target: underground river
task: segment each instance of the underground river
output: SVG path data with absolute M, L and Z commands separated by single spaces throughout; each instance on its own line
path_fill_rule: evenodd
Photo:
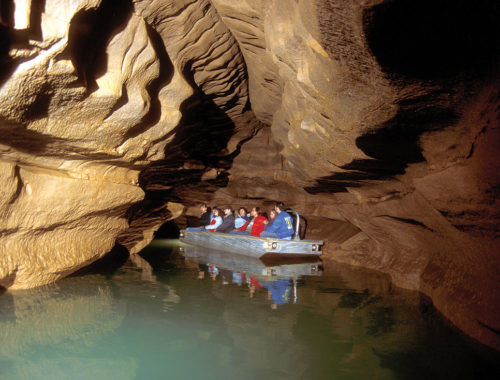
M 55 284 L 28 290 L 4 292 L 0 297 L 0 379 L 286 379 L 500 379 L 500 355 L 476 343 L 449 325 L 420 294 L 393 287 L 386 276 L 361 269 L 340 265 L 323 266 L 319 260 L 295 261 L 286 264 L 268 259 L 263 261 L 186 247 L 175 240 L 155 240 L 138 255 L 122 259 L 122 265 L 116 268 L 100 267 L 80 272 Z

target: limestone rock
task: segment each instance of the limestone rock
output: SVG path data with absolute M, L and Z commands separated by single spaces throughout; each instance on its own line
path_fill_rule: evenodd
M 13 37 L 8 56 L 1 56 L 8 64 L 3 68 L 0 92 L 0 145 L 2 177 L 7 185 L 2 191 L 1 220 L 0 286 L 12 288 L 32 287 L 54 281 L 101 257 L 113 247 L 117 239 L 134 252 L 151 240 L 153 232 L 166 220 L 179 214 L 183 206 L 164 202 L 155 218 L 140 224 L 131 214 L 132 206 L 143 199 L 145 193 L 139 186 L 139 173 L 149 164 L 192 142 L 185 139 L 199 126 L 199 135 L 220 134 L 224 137 L 211 150 L 219 154 L 233 135 L 232 118 L 241 115 L 247 104 L 246 71 L 238 45 L 209 2 L 168 2 L 66 1 L 48 0 L 42 10 L 35 3 L 19 2 L 15 16 L 15 24 L 9 24 L 10 15 L 2 15 L 10 29 L 4 32 Z M 229 117 L 210 126 L 212 132 L 199 123 L 189 124 L 180 121 L 186 112 L 193 112 L 200 100 Z M 143 229 L 136 234 L 132 231 L 138 224 Z M 183 109 L 187 100 L 192 110 Z
M 448 319 L 475 338 L 499 350 L 499 212 L 498 195 L 499 89 L 498 9 L 494 1 L 472 2 L 357 0 L 353 1 L 261 0 L 79 0 L 46 0 L 42 10 L 38 2 L 16 1 L 15 9 L 2 8 L 0 30 L 0 175 L 3 181 L 0 203 L 0 287 L 31 287 L 55 280 L 104 255 L 116 242 L 137 253 L 152 237 L 164 220 L 176 217 L 179 225 L 196 213 L 197 202 L 269 207 L 279 199 L 306 216 L 309 236 L 326 239 L 325 258 L 374 269 L 389 274 L 396 285 L 425 292 Z

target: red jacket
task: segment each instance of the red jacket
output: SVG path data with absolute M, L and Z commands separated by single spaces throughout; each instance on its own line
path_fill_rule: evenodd
M 265 226 L 264 221 L 268 221 L 266 220 L 268 219 L 263 216 L 259 215 L 255 219 L 251 229 L 251 235 L 254 236 L 259 237 L 260 235 L 264 230 Z M 250 218 L 243 226 L 237 229 L 237 230 L 241 231 L 245 231 L 247 227 L 251 220 Z

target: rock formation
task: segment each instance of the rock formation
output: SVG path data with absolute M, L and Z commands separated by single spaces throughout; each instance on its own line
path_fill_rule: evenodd
M 499 9 L 494 0 L 482 0 L 472 5 L 466 1 L 357 0 L 353 1 L 259 0 L 44 0 L 6 1 L 0 13 L 0 175 L 4 184 L 0 201 L 0 287 L 25 288 L 52 282 L 105 255 L 117 242 L 135 253 L 152 239 L 154 231 L 167 219 L 196 215 L 197 201 L 266 207 L 280 199 L 307 217 L 308 236 L 325 238 L 325 259 L 367 267 L 389 274 L 396 285 L 425 292 L 445 316 L 469 335 L 500 350 L 499 270 L 500 265 L 497 151 L 500 130 Z

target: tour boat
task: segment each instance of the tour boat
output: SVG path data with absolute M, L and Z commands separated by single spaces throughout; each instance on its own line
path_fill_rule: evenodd
M 260 279 L 269 279 L 279 277 L 284 277 L 294 279 L 304 276 L 322 276 L 322 264 L 319 258 L 314 256 L 306 256 L 290 258 L 289 260 L 277 260 L 270 256 L 266 256 L 266 258 L 258 258 L 247 255 L 237 254 L 230 254 L 226 251 L 222 251 L 198 246 L 187 245 L 179 248 L 182 255 L 188 259 L 196 262 L 215 266 L 220 269 L 224 269 L 232 271 L 244 273 Z
M 300 217 L 296 211 L 292 210 L 286 210 L 286 212 L 295 214 L 295 231 L 294 238 L 290 240 L 275 238 L 266 238 L 256 237 L 248 235 L 190 230 L 188 229 L 180 231 L 180 241 L 193 245 L 221 250 L 238 252 L 258 258 L 266 254 L 282 254 L 297 256 L 313 255 L 318 256 L 322 254 L 321 249 L 324 241 L 318 240 L 300 240 Z

